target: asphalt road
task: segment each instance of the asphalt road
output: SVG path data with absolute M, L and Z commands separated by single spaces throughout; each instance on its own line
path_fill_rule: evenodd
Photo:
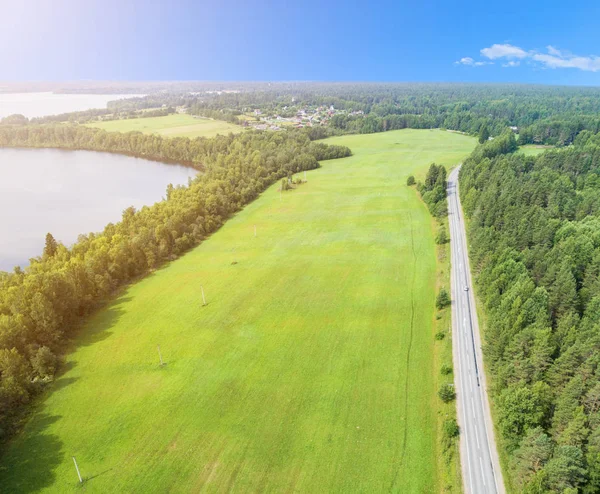
M 481 341 L 472 287 L 465 228 L 458 192 L 458 177 L 460 166 L 451 172 L 448 178 L 448 204 L 451 245 L 451 283 L 453 354 L 458 421 L 460 429 L 460 452 L 464 490 L 466 494 L 505 493 L 491 418 L 485 377 L 482 364 Z

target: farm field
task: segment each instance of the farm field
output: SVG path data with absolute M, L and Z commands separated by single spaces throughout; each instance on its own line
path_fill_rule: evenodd
M 331 138 L 328 143 L 348 145 L 355 155 L 322 163 L 322 168 L 307 173 L 308 183 L 280 195 L 276 183 L 199 247 L 122 292 L 116 300 L 89 320 L 67 360 L 67 369 L 41 401 L 23 433 L 10 443 L 0 461 L 0 487 L 7 492 L 390 492 L 440 492 L 436 416 L 441 405 L 436 393 L 433 365 L 436 264 L 432 224 L 428 211 L 405 181 L 411 173 L 422 179 L 431 161 L 451 165 L 463 159 L 475 146 L 475 139 L 463 135 L 431 130 L 404 130 L 385 133 Z M 76 457 L 86 483 L 79 487 L 71 456 Z M 158 366 L 157 344 L 167 365 Z M 201 285 L 208 303 L 202 307 Z
M 213 137 L 219 134 L 225 135 L 231 133 L 238 133 L 244 130 L 242 127 L 224 121 L 201 118 L 196 118 L 190 115 L 184 114 L 173 114 L 168 116 L 143 118 L 127 119 L 92 123 L 87 126 L 100 128 L 112 132 L 123 132 L 138 131 L 149 134 L 154 133 L 167 137 Z

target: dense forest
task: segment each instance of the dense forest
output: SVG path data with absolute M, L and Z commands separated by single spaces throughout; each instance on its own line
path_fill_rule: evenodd
M 461 196 L 469 223 L 472 263 L 486 317 L 484 336 L 487 361 L 492 377 L 492 390 L 501 442 L 510 459 L 508 474 L 517 493 L 600 493 L 600 134 L 583 130 L 569 148 L 544 153 L 534 158 L 511 152 L 514 147 L 509 136 L 480 145 L 465 163 L 460 173 Z
M 166 200 L 140 210 L 126 208 L 120 222 L 107 225 L 103 232 L 81 235 L 74 246 L 66 249 L 48 233 L 43 253 L 24 270 L 16 268 L 13 273 L 0 273 L 0 440 L 13 432 L 20 411 L 52 378 L 57 369 L 58 358 L 79 321 L 96 308 L 117 289 L 196 245 L 222 225 L 225 220 L 253 199 L 268 186 L 295 173 L 316 168 L 319 160 L 351 155 L 348 148 L 311 142 L 306 133 L 297 131 L 281 133 L 251 132 L 208 139 L 169 139 L 137 133 L 108 133 L 102 130 L 65 125 L 0 126 L 0 146 L 55 147 L 129 153 L 133 155 L 190 164 L 204 171 L 186 187 L 167 187 Z

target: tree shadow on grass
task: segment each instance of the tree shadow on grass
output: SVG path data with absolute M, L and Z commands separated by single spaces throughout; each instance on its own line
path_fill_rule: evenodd
M 85 318 L 81 327 L 76 330 L 77 337 L 72 340 L 68 353 L 69 353 L 83 346 L 89 346 L 109 338 L 113 333 L 110 329 L 114 327 L 118 322 L 124 311 L 122 306 L 134 298 L 124 293 L 120 296 L 106 305 L 100 308 L 93 314 Z
M 69 360 L 61 366 L 53 383 L 49 384 L 45 390 L 28 408 L 17 421 L 27 425 L 6 443 L 0 445 L 0 492 L 18 493 L 23 492 L 34 492 L 53 485 L 56 479 L 55 470 L 65 459 L 65 454 L 62 450 L 62 443 L 58 436 L 45 432 L 48 427 L 59 419 L 65 420 L 69 418 L 44 413 L 44 403 L 53 393 L 62 392 L 69 386 L 78 380 L 78 377 L 70 377 L 69 372 L 77 366 L 77 360 Z M 124 311 L 122 306 L 133 298 L 123 294 L 86 319 L 81 326 L 74 331 L 75 336 L 63 350 L 66 355 L 81 347 L 93 345 L 110 337 L 114 333 L 109 330 L 116 325 Z M 90 479 L 100 475 L 107 472 L 102 472 L 93 475 Z
M 68 355 L 73 352 L 79 347 L 92 345 L 108 338 L 113 334 L 109 329 L 115 326 L 123 312 L 121 305 L 127 302 L 133 298 L 124 296 L 119 298 L 93 316 L 82 327 L 77 330 L 78 336 L 71 341 L 68 347 L 64 348 L 64 353 Z M 30 409 L 33 411 L 35 418 L 36 408 L 48 398 L 51 394 L 62 390 L 79 379 L 76 377 L 69 377 L 69 372 L 78 365 L 76 360 L 69 360 L 60 366 L 53 382 L 47 388 L 38 400 L 38 405 L 32 405 Z
M 48 396 L 50 393 L 54 393 L 59 391 L 65 388 L 71 384 L 77 381 L 79 379 L 76 377 L 62 377 L 54 382 L 51 386 L 51 387 L 49 391 L 51 392 L 44 396 Z
M 43 413 L 38 413 L 32 417 L 26 429 L 18 439 L 3 456 L 0 465 L 0 492 L 21 493 L 38 491 L 53 484 L 56 479 L 55 471 L 64 459 L 65 454 L 62 450 L 62 443 L 56 435 L 45 432 L 48 427 L 61 418 L 60 416 Z

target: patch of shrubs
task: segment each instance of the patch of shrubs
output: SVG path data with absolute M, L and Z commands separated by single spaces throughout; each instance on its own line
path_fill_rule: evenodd
M 287 178 L 283 178 L 281 182 L 281 190 L 285 191 L 286 190 L 291 190 L 304 183 L 304 181 L 299 177 L 294 177 L 289 175 Z
M 441 310 L 450 305 L 451 301 L 450 297 L 446 289 L 441 287 L 440 291 L 437 296 L 436 301 L 436 307 L 440 310 Z
M 441 226 L 438 230 L 435 239 L 436 244 L 441 245 L 447 244 L 449 240 L 447 232 L 445 227 Z
M 448 419 L 444 422 L 443 429 L 444 436 L 450 439 L 458 436 L 460 432 L 460 429 L 458 425 L 456 420 L 452 418 L 453 419 Z
M 454 400 L 456 396 L 455 390 L 453 385 L 449 383 L 443 383 L 438 392 L 438 396 L 441 398 L 444 403 L 448 403 Z
M 460 433 L 460 429 L 455 419 L 451 418 L 444 421 L 442 435 L 442 445 L 445 450 L 448 450 L 452 445 L 454 438 L 458 437 Z
M 447 184 L 446 181 L 447 175 L 446 170 L 443 165 L 437 165 L 432 163 L 428 171 L 424 183 L 419 183 L 417 187 L 424 201 L 427 205 L 432 215 L 436 218 L 441 219 L 447 216 L 448 208 L 447 210 L 446 189 Z
M 441 374 L 443 375 L 447 375 L 452 374 L 453 370 L 453 368 L 452 366 L 447 364 L 443 364 L 441 368 Z

